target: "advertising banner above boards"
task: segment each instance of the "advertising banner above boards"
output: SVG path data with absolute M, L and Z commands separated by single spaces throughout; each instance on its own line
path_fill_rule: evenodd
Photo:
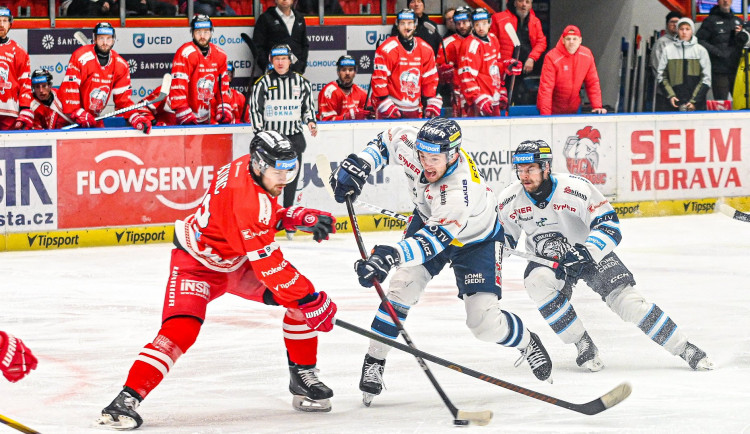
M 62 132 L 6 132 L 0 146 L 0 249 L 33 249 L 171 241 L 170 224 L 193 211 L 219 167 L 246 153 L 253 134 L 250 126 L 231 126 L 154 128 L 148 137 L 130 128 L 77 130 Z M 517 179 L 510 163 L 513 149 L 524 140 L 543 139 L 552 145 L 554 158 L 553 171 L 574 173 L 589 180 L 610 198 L 621 217 L 713 213 L 717 197 L 728 198 L 728 203 L 743 211 L 750 209 L 750 164 L 747 150 L 750 130 L 745 113 L 716 113 L 658 116 L 646 115 L 484 119 L 459 120 L 463 133 L 463 146 L 491 188 L 498 192 Z M 351 230 L 344 205 L 335 203 L 329 196 L 314 164 L 317 154 L 326 154 L 333 171 L 345 156 L 361 151 L 380 131 L 404 124 L 402 121 L 321 123 L 316 139 L 306 134 L 308 146 L 303 158 L 298 195 L 301 205 L 328 210 L 339 217 L 337 230 Z M 407 215 L 412 209 L 410 194 L 403 186 L 406 179 L 401 166 L 391 165 L 370 177 L 359 200 Z M 403 229 L 402 223 L 361 208 L 363 230 Z M 404 121 L 418 127 L 424 121 Z

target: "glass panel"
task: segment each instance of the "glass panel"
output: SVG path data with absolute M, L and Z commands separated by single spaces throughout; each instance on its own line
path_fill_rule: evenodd
M 3 2 L 2 6 L 8 7 L 15 18 L 23 18 L 34 17 L 38 18 L 42 17 L 45 18 L 49 16 L 49 2 L 46 0 L 17 0 L 15 1 Z

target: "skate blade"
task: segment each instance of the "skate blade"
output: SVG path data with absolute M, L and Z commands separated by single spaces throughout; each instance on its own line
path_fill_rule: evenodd
M 95 422 L 98 426 L 111 429 L 118 430 L 134 430 L 137 426 L 137 422 L 132 418 L 121 414 L 116 422 L 111 415 L 107 414 L 102 414 L 101 417 L 97 418 Z
M 363 404 L 367 407 L 369 407 L 371 404 L 373 400 L 376 395 L 371 393 L 363 392 L 363 396 L 362 398 Z
M 714 370 L 715 368 L 715 364 L 707 357 L 703 357 L 697 364 L 695 370 L 698 371 L 705 371 Z
M 581 365 L 580 366 L 585 369 L 586 369 L 591 372 L 596 372 L 601 371 L 604 367 L 604 365 L 602 361 L 597 356 L 592 359 L 585 362 Z
M 306 412 L 330 412 L 332 408 L 331 404 L 329 399 L 314 400 L 307 397 L 303 395 L 293 395 L 293 408 L 296 410 Z

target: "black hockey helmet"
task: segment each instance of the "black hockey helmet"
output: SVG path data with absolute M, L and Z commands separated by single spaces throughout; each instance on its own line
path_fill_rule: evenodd
M 343 67 L 354 67 L 356 73 L 357 67 L 357 63 L 355 59 L 350 55 L 343 55 L 336 61 L 337 71 L 338 71 Z
M 31 81 L 32 87 L 36 84 L 46 83 L 50 86 L 52 86 L 52 81 L 53 77 L 49 71 L 42 69 L 35 69 L 31 75 Z
M 251 168 L 257 170 L 261 175 L 269 169 L 288 170 L 286 178 L 288 183 L 295 179 L 299 170 L 299 161 L 290 141 L 285 135 L 272 130 L 266 130 L 260 132 L 253 137 L 250 144 Z M 259 185 L 263 185 L 260 181 L 260 176 L 257 176 L 254 170 L 251 170 L 251 174 Z
M 406 8 L 399 11 L 396 16 L 396 26 L 402 20 L 411 20 L 416 22 L 417 19 L 414 10 L 413 10 L 409 8 Z
M 209 28 L 213 33 L 214 28 L 211 20 L 209 16 L 204 14 L 196 14 L 191 18 L 190 28 L 191 34 L 197 29 L 202 29 Z
M 94 27 L 93 32 L 93 39 L 95 42 L 97 35 L 111 35 L 113 39 L 116 38 L 115 28 L 110 24 L 106 22 L 100 22 Z
M 487 9 L 479 7 L 481 8 L 478 8 L 474 9 L 471 15 L 472 22 L 475 22 L 481 20 L 487 20 L 491 25 L 491 15 Z M 455 17 L 454 15 L 454 19 L 455 21 Z
M 460 126 L 454 120 L 439 117 L 435 117 L 426 122 L 418 132 L 416 140 L 416 151 L 420 151 L 432 154 L 445 153 L 448 161 L 452 160 L 455 154 L 459 151 L 462 141 L 462 134 Z
M 468 6 L 461 6 L 456 8 L 454 12 L 453 18 L 453 22 L 466 20 L 471 21 L 472 19 L 473 10 Z
M 293 53 L 291 47 L 287 44 L 278 44 L 274 45 L 269 53 L 269 62 L 272 62 L 273 57 L 280 56 L 288 56 L 292 64 L 296 63 L 297 59 Z
M 538 163 L 543 171 L 548 167 L 551 171 L 551 166 L 553 158 L 551 147 L 543 140 L 528 140 L 521 142 L 513 153 L 512 160 L 512 164 L 515 169 L 518 164 L 534 163 Z
M 8 18 L 10 23 L 12 24 L 13 22 L 13 17 L 12 13 L 10 9 L 4 6 L 0 6 L 0 17 L 4 16 Z

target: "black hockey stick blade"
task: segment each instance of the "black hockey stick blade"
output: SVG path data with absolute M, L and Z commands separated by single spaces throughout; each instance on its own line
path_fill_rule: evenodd
M 745 213 L 740 211 L 725 203 L 720 203 L 718 207 L 720 212 L 736 220 L 746 222 L 750 222 L 750 213 Z
M 240 35 L 242 39 L 249 48 L 253 57 L 253 59 L 257 59 L 258 53 L 257 47 L 251 37 L 246 33 L 241 33 Z
M 39 432 L 22 424 L 0 414 L 0 422 L 23 433 L 30 434 L 40 434 Z
M 632 393 L 632 388 L 628 382 L 622 383 L 603 395 L 591 401 L 581 404 L 575 404 L 516 385 L 433 355 L 371 332 L 339 319 L 335 319 L 335 324 L 345 329 L 385 344 L 423 359 L 492 384 L 535 399 L 560 407 L 586 415 L 594 415 L 613 407 L 626 399 Z

